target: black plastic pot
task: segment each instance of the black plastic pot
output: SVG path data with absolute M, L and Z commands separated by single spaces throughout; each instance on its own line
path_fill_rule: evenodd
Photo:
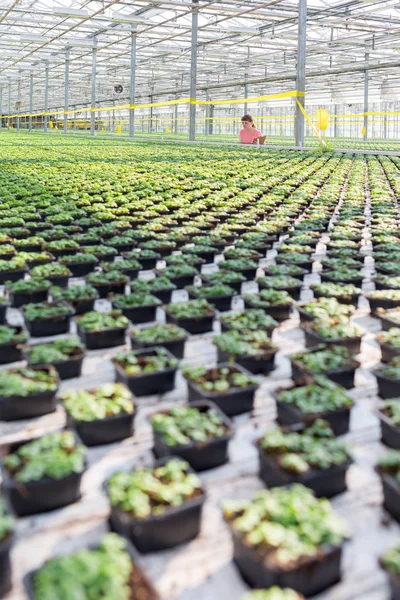
M 127 375 L 123 369 L 114 361 L 115 375 L 116 382 L 124 383 L 130 390 L 134 396 L 146 396 L 166 393 L 174 389 L 177 367 L 164 369 L 165 370 L 140 375 L 135 377 Z M 136 351 L 136 355 L 141 355 L 148 356 L 153 354 L 157 348 L 154 347 L 143 350 Z M 174 358 L 170 352 L 170 358 Z
M 87 349 L 94 350 L 119 346 L 126 344 L 126 335 L 127 327 L 121 328 L 116 328 L 90 332 L 85 330 L 77 323 L 77 332 L 80 339 Z
M 303 564 L 292 569 L 267 568 L 264 557 L 259 551 L 244 543 L 240 535 L 232 530 L 234 550 L 234 560 L 244 580 L 252 587 L 267 589 L 273 586 L 293 589 L 307 597 L 312 596 L 324 590 L 341 580 L 341 567 L 342 547 L 329 547 L 321 550 L 316 558 L 312 558 Z
M 30 303 L 37 303 L 46 302 L 48 299 L 48 289 L 30 293 L 20 292 L 14 293 L 10 293 L 10 298 L 11 306 L 17 308 Z
M 327 272 L 322 272 L 320 276 L 322 282 L 333 283 L 341 284 L 345 285 L 348 284 L 352 284 L 356 286 L 361 288 L 364 278 L 363 276 L 358 276 L 356 275 L 349 280 L 338 280 L 333 278 L 329 275 L 329 271 Z
M 163 304 L 168 304 L 170 303 L 172 298 L 172 293 L 176 288 L 175 285 L 173 289 L 163 290 L 151 291 L 151 294 L 158 298 L 162 303 Z
M 390 594 L 391 592 L 390 600 L 400 600 L 400 577 L 392 574 L 388 573 L 390 588 Z
M 6 315 L 8 304 L 0 304 L 0 324 L 2 325 L 6 323 Z
M 310 272 L 312 271 L 312 267 L 314 260 L 310 258 L 306 253 L 304 256 L 304 261 L 294 263 L 296 264 L 296 265 Z M 290 253 L 281 253 L 283 254 L 278 254 L 276 258 L 276 263 L 279 264 L 286 264 L 291 265 L 290 258 Z
M 22 360 L 22 345 L 18 343 L 13 342 L 9 342 L 4 344 L 0 344 L 0 364 L 6 364 Z M 16 335 L 22 332 L 22 327 L 18 326 L 14 326 L 13 328 L 15 331 Z
M 41 320 L 29 321 L 25 318 L 25 324 L 32 337 L 45 337 L 58 335 L 68 333 L 70 328 L 70 315 L 66 315 L 56 319 Z
M 283 425 L 294 425 L 300 423 L 309 424 L 319 418 L 326 420 L 329 424 L 336 437 L 342 435 L 349 431 L 350 417 L 350 407 L 343 408 L 333 411 L 329 411 L 321 413 L 308 414 L 304 413 L 296 406 L 280 401 L 277 394 L 273 393 L 273 395 L 276 401 L 277 411 L 277 421 Z
M 86 354 L 85 351 L 81 353 L 71 357 L 67 360 L 63 361 L 57 361 L 51 364 L 51 366 L 55 368 L 58 373 L 60 379 L 63 380 L 79 377 L 81 376 L 83 361 Z M 23 353 L 29 365 L 32 366 L 32 364 L 29 359 L 29 355 L 25 350 Z M 39 369 L 43 369 L 50 365 L 41 364 L 35 364 L 34 366 Z
M 377 471 L 381 479 L 384 500 L 383 503 L 384 508 L 400 523 L 400 487 L 395 478 L 391 475 L 382 471 L 378 468 Z
M 191 405 L 195 404 L 199 401 L 208 401 L 214 403 L 226 416 L 233 416 L 252 411 L 254 404 L 254 399 L 256 391 L 259 386 L 255 385 L 249 386 L 245 388 L 234 388 L 225 392 L 208 392 L 204 390 L 199 386 L 187 379 L 188 389 L 188 400 Z M 237 363 L 218 364 L 218 368 L 229 367 L 233 367 L 237 370 L 249 376 L 251 375 L 247 370 Z
M 73 301 L 69 303 L 74 307 L 75 311 L 75 315 L 81 315 L 94 310 L 95 298 L 90 300 Z
M 362 337 L 350 337 L 329 339 L 329 340 L 321 336 L 316 332 L 307 326 L 302 326 L 305 336 L 305 342 L 306 348 L 314 348 L 319 345 L 323 344 L 329 347 L 340 346 L 345 346 L 353 354 L 357 354 L 360 352 L 361 342 Z
M 79 252 L 80 251 L 77 247 L 77 249 L 73 248 L 75 249 L 61 249 L 63 250 L 57 249 L 52 249 L 51 252 L 52 253 L 54 257 L 58 258 L 64 256 L 70 256 L 75 254 Z
M 376 291 L 377 290 L 384 290 L 395 289 L 399 289 L 398 287 L 388 284 L 381 283 L 380 281 L 375 278 L 372 278 L 373 283 L 374 282 Z
M 288 292 L 293 299 L 294 300 L 298 301 L 300 298 L 302 286 L 302 285 L 301 281 L 298 286 L 294 287 L 276 288 L 272 288 L 278 291 L 284 291 Z M 260 289 L 271 289 L 271 288 L 261 284 L 259 284 Z
M 351 364 L 341 368 L 326 370 L 322 373 L 318 373 L 308 370 L 299 362 L 293 359 L 290 359 L 292 370 L 292 379 L 297 383 L 301 382 L 313 377 L 315 375 L 323 375 L 346 389 L 350 389 L 354 387 L 355 370 L 361 365 L 358 361 L 352 361 Z
M 47 391 L 39 393 L 31 394 L 27 396 L 12 396 L 6 397 L 0 396 L 0 421 L 11 421 L 32 418 L 55 412 L 57 404 L 57 398 L 58 388 L 54 391 Z M 49 367 L 43 367 L 38 370 L 49 370 Z M 36 369 L 38 367 L 31 367 Z
M 289 319 L 292 309 L 292 304 L 283 304 L 279 305 L 272 305 L 261 308 L 268 314 L 278 321 L 283 321 Z M 253 303 L 245 298 L 244 301 L 245 308 L 259 308 L 261 307 Z
M 83 263 L 79 262 L 73 263 L 68 263 L 68 267 L 71 272 L 73 277 L 79 278 L 80 277 L 84 277 L 93 271 L 95 267 L 98 263 L 98 261 L 94 262 L 87 262 Z
M 367 298 L 370 306 L 371 313 L 375 316 L 377 308 L 389 309 L 394 308 L 400 306 L 400 300 L 394 300 L 386 298 Z
M 136 410 L 131 414 L 125 413 L 111 416 L 103 419 L 98 419 L 91 421 L 77 421 L 73 419 L 69 413 L 67 413 L 67 426 L 75 430 L 78 434 L 83 443 L 87 446 L 94 446 L 108 444 L 123 440 L 133 435 L 134 429 L 134 422 Z
M 196 318 L 178 318 L 168 312 L 166 308 L 166 319 L 167 323 L 172 323 L 184 329 L 191 334 L 200 334 L 212 331 L 215 314 L 214 312 L 210 315 L 206 315 L 202 317 Z
M 140 263 L 142 267 L 142 270 L 150 270 L 155 268 L 157 263 L 157 261 L 161 259 L 161 255 L 158 256 L 160 257 L 148 258 L 143 258 L 140 253 L 139 255 L 138 253 L 137 259 Z M 127 258 L 127 257 L 123 255 L 126 253 L 122 252 L 121 255 L 123 258 Z
M 160 300 L 160 304 L 155 305 L 137 306 L 129 308 L 121 308 L 122 312 L 132 323 L 139 324 L 156 321 L 156 315 L 157 307 L 162 304 Z M 114 304 L 112 305 L 117 308 Z
M 16 281 L 20 279 L 23 279 L 28 270 L 27 268 L 23 269 L 17 269 L 8 271 L 4 271 L 0 272 L 0 285 L 4 284 L 7 281 L 12 281 L 12 282 Z
M 12 546 L 14 542 L 14 537 L 13 533 L 9 533 L 0 543 L 0 598 L 2 598 L 11 590 L 12 586 L 12 570 L 11 566 L 10 553 Z
M 181 360 L 184 356 L 185 344 L 189 336 L 186 335 L 183 339 L 167 341 L 157 344 L 167 349 L 172 355 Z M 149 344 L 139 343 L 134 336 L 130 333 L 131 345 L 132 349 L 137 350 L 149 348 L 154 346 L 154 344 L 150 343 Z
M 71 271 L 69 271 L 69 275 L 60 275 L 48 276 L 47 279 L 55 286 L 63 287 L 67 287 L 69 279 L 72 275 Z
M 381 441 L 387 446 L 394 449 L 400 449 L 400 427 L 395 425 L 390 417 L 388 417 L 385 413 L 381 410 L 377 412 L 380 423 L 381 437 Z
M 392 398 L 396 398 L 400 396 L 400 381 L 390 377 L 384 376 L 378 369 L 371 372 L 376 376 L 378 387 L 378 394 L 381 398 L 385 399 Z
M 297 305 L 296 304 L 296 308 L 299 314 L 301 324 L 302 323 L 312 323 L 315 319 L 315 317 L 309 313 L 306 312 L 301 306 Z
M 234 329 L 234 328 L 228 325 L 221 319 L 220 320 L 221 328 L 221 332 L 226 332 L 235 330 Z M 264 330 L 268 335 L 270 338 L 273 334 L 273 332 L 278 326 L 277 324 L 276 326 L 272 326 L 267 328 L 263 328 L 263 332 Z
M 204 251 L 206 252 L 196 252 L 196 256 L 197 256 L 201 258 L 206 262 L 203 264 L 210 264 L 214 262 L 215 261 L 215 257 L 217 253 L 214 251 L 208 251 L 210 252 Z M 183 249 L 183 254 L 185 254 L 185 252 Z
M 235 294 L 230 295 L 225 295 L 213 297 L 208 297 L 207 299 L 209 303 L 215 307 L 215 309 L 221 312 L 230 311 L 232 304 L 232 300 Z M 198 298 L 198 296 L 189 292 L 189 296 L 192 300 Z
M 387 331 L 391 329 L 393 327 L 400 327 L 400 322 L 396 322 L 392 320 L 389 318 L 382 316 L 380 316 L 378 312 L 373 315 L 380 320 L 382 329 L 383 331 Z
M 202 471 L 218 467 L 224 464 L 228 461 L 228 445 L 234 434 L 232 423 L 214 402 L 204 401 L 192 402 L 191 406 L 196 408 L 203 412 L 212 409 L 217 412 L 227 429 L 225 435 L 201 444 L 194 442 L 184 445 L 169 446 L 164 440 L 163 436 L 153 429 L 153 452 L 156 458 L 168 457 L 172 455 L 177 456 L 188 462 L 195 471 Z
M 193 275 L 185 275 L 183 276 L 175 277 L 171 277 L 169 278 L 176 287 L 178 289 L 182 289 L 188 286 L 192 286 L 194 284 L 194 280 L 195 276 Z M 162 271 L 159 273 L 162 274 Z
M 389 344 L 383 343 L 378 340 L 377 340 L 379 344 L 381 351 L 381 358 L 382 362 L 389 362 L 395 357 L 400 356 L 400 349 L 396 348 L 393 346 Z
M 140 555 L 130 542 L 126 538 L 126 549 L 130 556 L 133 568 L 131 575 L 132 598 L 139 598 L 138 594 L 143 593 L 142 597 L 146 600 L 162 600 L 154 587 L 140 563 Z M 23 579 L 24 586 L 29 600 L 38 600 L 34 590 L 34 579 L 39 570 L 39 569 L 29 572 Z M 89 549 L 94 550 L 98 546 L 90 546 Z
M 347 471 L 352 461 L 347 461 L 340 465 L 334 466 L 328 469 L 313 469 L 304 474 L 297 475 L 289 472 L 280 467 L 274 456 L 267 453 L 257 444 L 259 456 L 259 476 L 268 488 L 285 486 L 297 483 L 301 484 L 313 490 L 317 497 L 325 497 L 330 498 L 346 491 L 346 477 Z
M 107 298 L 108 295 L 113 294 L 125 294 L 125 289 L 126 283 L 112 283 L 98 284 L 92 283 L 91 285 L 98 291 L 100 298 Z
M 334 297 L 339 302 L 343 304 L 349 304 L 353 305 L 357 307 L 359 299 L 360 294 L 350 294 L 342 295 L 328 296 L 317 291 L 318 290 L 313 290 L 314 296 L 314 297 L 318 298 L 323 297 L 323 298 L 328 297 Z
M 23 516 L 46 512 L 57 509 L 75 502 L 81 498 L 80 486 L 83 473 L 73 473 L 59 480 L 53 479 L 49 477 L 45 477 L 40 480 L 25 483 L 17 482 L 11 478 L 3 463 L 1 467 L 3 479 L 3 488 L 9 498 L 12 508 L 18 516 Z M 31 439 L 17 442 L 2 447 L 2 455 L 3 457 L 15 451 L 21 446 L 33 440 Z
M 267 351 L 264 351 L 257 355 L 250 355 L 234 356 L 232 357 L 227 353 L 221 350 L 217 346 L 218 363 L 229 363 L 231 358 L 234 358 L 235 364 L 239 365 L 252 374 L 257 375 L 266 374 L 272 371 L 275 367 L 275 355 L 278 349 L 271 349 Z
M 153 515 L 146 519 L 137 520 L 129 514 L 115 507 L 111 507 L 111 511 L 109 519 L 110 526 L 113 531 L 132 541 L 135 547 L 142 553 L 148 553 L 167 549 L 187 542 L 197 537 L 200 531 L 202 509 L 205 499 L 205 492 L 198 496 L 185 502 L 180 506 L 166 508 L 164 512 L 159 515 Z M 162 466 L 174 457 L 170 456 L 156 461 L 153 467 Z

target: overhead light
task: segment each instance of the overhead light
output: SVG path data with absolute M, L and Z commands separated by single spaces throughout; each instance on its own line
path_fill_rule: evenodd
M 83 38 L 75 38 L 73 39 L 69 39 L 67 40 L 67 44 L 68 46 L 81 47 L 88 47 L 92 48 L 93 46 L 93 39 Z
M 144 24 L 146 23 L 146 19 L 139 15 L 130 14 L 132 15 L 126 15 L 116 11 L 114 11 L 112 15 L 112 21 L 117 23 L 140 24 Z
M 43 42 L 44 43 L 48 41 L 50 41 L 40 35 L 28 33 L 25 34 L 21 34 L 20 36 L 20 40 L 23 41 Z
M 247 36 L 250 35 L 259 35 L 260 33 L 259 29 L 250 27 L 246 27 L 238 25 L 236 26 L 232 26 L 228 28 L 227 32 L 231 34 L 235 34 Z
M 52 14 L 57 16 L 68 17 L 84 17 L 88 16 L 88 14 L 87 10 L 83 9 L 78 9 L 66 7 L 58 6 L 53 8 Z

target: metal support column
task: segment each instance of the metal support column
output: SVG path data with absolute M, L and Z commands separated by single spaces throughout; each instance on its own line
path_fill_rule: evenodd
M 386 113 L 384 116 L 384 120 L 383 125 L 384 125 L 383 134 L 384 139 L 387 139 L 388 127 L 388 121 Z M 387 112 L 388 112 L 388 103 L 384 103 L 384 111 Z
M 130 91 L 129 98 L 130 102 L 129 117 L 129 137 L 132 138 L 134 137 L 134 122 L 135 114 L 133 106 L 135 102 L 135 90 L 136 68 L 136 45 L 137 37 L 136 32 L 137 26 L 133 25 L 131 33 L 131 44 L 130 67 Z
M 337 108 L 337 104 L 335 104 L 334 107 L 334 117 L 335 115 L 334 122 L 334 138 L 336 139 L 338 135 L 338 126 L 337 113 L 338 115 Z
M 193 0 L 192 9 L 192 20 L 191 43 L 191 56 L 190 79 L 190 94 L 189 117 L 189 140 L 194 142 L 196 133 L 196 106 L 195 102 L 197 93 L 197 75 L 198 31 L 198 0 Z
M 209 114 L 210 118 L 209 123 L 209 135 L 213 135 L 213 131 L 214 121 L 213 116 L 214 118 L 214 105 L 212 104 L 213 105 L 209 105 L 210 109 Z
M 368 87 L 369 79 L 369 74 L 367 68 L 364 72 L 364 113 L 368 112 L 369 97 L 369 85 Z M 367 142 L 368 136 L 368 115 L 364 114 L 363 126 L 364 128 L 363 140 Z M 365 61 L 367 62 L 369 59 L 369 53 L 365 53 Z
M 20 71 L 18 79 L 17 98 L 17 115 L 18 113 L 17 120 L 17 131 L 21 130 L 20 129 L 20 117 L 19 115 L 21 111 L 21 73 Z
M 33 73 L 31 73 L 30 76 L 30 81 L 29 100 L 29 132 L 33 131 L 32 130 L 32 122 L 33 102 Z
M 305 93 L 305 78 L 306 56 L 306 36 L 307 14 L 307 0 L 298 0 L 298 35 L 297 58 L 297 68 L 296 89 L 300 92 Z M 295 136 L 296 146 L 303 148 L 304 144 L 305 123 L 303 114 L 296 102 Z M 297 99 L 300 104 L 305 108 L 305 97 L 300 95 Z
M 47 133 L 48 117 L 47 112 L 48 114 L 48 102 L 49 80 L 49 66 L 47 62 L 46 61 L 45 74 L 45 80 L 44 101 L 44 133 Z
M 244 97 L 247 98 L 248 98 L 248 84 L 247 82 L 248 76 L 246 71 L 244 78 Z M 246 101 L 244 104 L 244 114 L 247 114 L 248 108 L 248 104 Z
M 65 79 L 64 86 L 65 84 L 64 95 L 64 134 L 66 134 L 68 130 L 68 116 L 65 112 L 68 110 L 69 96 L 69 74 L 70 52 L 67 48 L 65 59 Z
M 91 103 L 90 126 L 90 135 L 93 136 L 95 135 L 95 123 L 96 91 L 96 73 L 97 51 L 97 45 L 98 41 L 96 37 L 93 38 L 92 59 L 91 87 Z
M 3 111 L 2 110 L 2 104 L 3 88 L 4 87 L 0 86 L 0 131 L 2 128 L 2 123 L 3 119 L 1 117 Z
M 11 82 L 9 82 L 8 89 L 8 125 L 11 126 L 10 116 L 11 114 Z
M 150 106 L 149 111 L 149 120 L 148 129 L 149 133 L 151 133 L 153 129 L 153 106 Z M 152 104 L 153 104 L 153 97 L 152 95 L 148 98 L 150 99 L 149 103 Z
M 178 104 L 175 104 L 174 107 L 174 133 L 177 134 L 178 132 Z M 177 94 L 175 99 L 178 100 L 178 96 Z
M 205 106 L 205 135 L 207 136 L 209 135 L 210 117 L 210 106 L 211 105 L 207 104 Z M 207 89 L 206 91 L 206 100 L 209 101 L 210 99 L 209 91 Z

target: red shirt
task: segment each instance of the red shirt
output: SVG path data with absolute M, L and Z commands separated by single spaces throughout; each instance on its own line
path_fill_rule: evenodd
M 258 137 L 262 136 L 262 134 L 259 130 L 254 128 L 247 132 L 244 128 L 240 130 L 240 143 L 245 144 L 252 144 L 254 139 L 258 138 Z

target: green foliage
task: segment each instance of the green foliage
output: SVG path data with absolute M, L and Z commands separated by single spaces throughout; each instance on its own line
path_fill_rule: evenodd
M 183 374 L 185 378 L 191 381 L 200 387 L 205 391 L 209 393 L 223 393 L 235 388 L 244 388 L 258 385 L 258 381 L 256 377 L 251 376 L 238 370 L 233 366 L 208 369 L 205 367 L 192 367 L 188 366 L 183 369 Z
M 113 306 L 114 306 L 121 310 L 128 308 L 132 308 L 142 306 L 156 306 L 161 305 L 161 301 L 156 297 L 150 294 L 143 292 L 138 292 L 125 295 L 117 295 L 113 296 L 112 301 Z
M 186 302 L 182 302 L 170 304 L 168 304 L 166 309 L 168 313 L 178 319 L 185 318 L 199 318 L 211 315 L 214 313 L 213 307 L 210 305 L 206 299 L 197 299 L 193 300 L 190 300 Z
M 232 296 L 235 294 L 235 290 L 229 286 L 225 284 L 213 284 L 215 285 L 197 286 L 190 286 L 186 288 L 188 292 L 196 297 L 201 298 L 216 298 L 224 296 Z
M 77 303 L 91 300 L 96 299 L 100 296 L 97 291 L 93 286 L 89 285 L 84 285 L 74 284 L 67 288 L 62 288 L 54 285 L 51 289 L 51 294 L 54 301 L 61 301 L 73 303 Z
M 151 293 L 159 291 L 164 291 L 177 289 L 177 287 L 168 277 L 164 276 L 160 276 L 154 278 L 150 280 L 141 280 L 137 279 L 131 282 L 130 286 L 132 292 L 140 292 Z
M 327 340 L 333 340 L 347 338 L 354 338 L 361 337 L 363 333 L 360 328 L 352 324 L 349 318 L 345 316 L 341 316 L 336 318 L 332 318 L 325 316 L 323 318 L 314 320 L 310 328 L 320 336 Z
M 175 358 L 171 358 L 163 347 L 155 349 L 153 353 L 149 355 L 143 355 L 133 351 L 125 353 L 119 353 L 115 355 L 113 359 L 116 364 L 123 368 L 127 376 L 134 377 L 143 375 L 168 369 L 173 369 L 177 367 L 178 362 Z
M 103 419 L 121 414 L 132 414 L 134 409 L 132 395 L 126 386 L 118 383 L 107 383 L 93 390 L 67 390 L 63 392 L 61 396 L 66 410 L 75 421 L 91 421 L 99 419 Z
M 0 542 L 6 538 L 10 534 L 13 532 L 15 526 L 15 522 L 14 518 L 10 515 L 4 498 L 0 496 Z
M 201 481 L 195 474 L 188 472 L 189 467 L 188 463 L 182 460 L 172 459 L 163 466 L 152 468 L 139 468 L 129 473 L 115 473 L 108 482 L 108 493 L 111 504 L 128 513 L 138 520 L 143 520 L 153 515 L 163 514 L 169 507 L 181 506 L 184 502 L 201 493 Z
M 40 321 L 44 321 L 56 319 L 73 315 L 75 310 L 69 304 L 62 302 L 43 302 L 41 303 L 32 303 L 28 304 L 23 307 L 23 313 L 25 320 L 29 322 Z
M 304 386 L 295 387 L 286 391 L 282 391 L 278 393 L 278 400 L 295 406 L 302 412 L 306 414 L 324 413 L 346 407 L 351 407 L 353 403 L 351 399 L 342 387 L 322 376 L 319 375 L 314 377 L 315 383 Z
M 394 327 L 387 331 L 381 332 L 377 334 L 376 338 L 379 343 L 389 345 L 397 349 L 400 349 L 400 329 Z
M 262 309 L 246 309 L 240 313 L 234 313 L 226 315 L 222 315 L 220 318 L 221 322 L 233 329 L 241 331 L 244 330 L 250 330 L 254 331 L 273 328 L 278 326 L 278 322 L 269 315 L 267 315 Z
M 94 286 L 98 285 L 121 284 L 125 284 L 129 282 L 129 278 L 124 274 L 118 270 L 107 272 L 95 272 L 89 273 L 86 279 L 88 283 Z
M 337 299 L 333 297 L 329 297 L 325 298 L 321 297 L 322 298 L 317 298 L 301 307 L 306 313 L 319 319 L 323 319 L 327 317 L 338 318 L 344 316 L 350 316 L 354 313 L 355 309 L 353 306 L 339 303 Z
M 246 594 L 241 600 L 301 600 L 301 596 L 296 592 L 288 588 L 282 589 L 277 586 L 273 586 L 267 590 L 254 590 Z
M 62 479 L 73 473 L 83 473 L 85 466 L 85 447 L 77 442 L 73 433 L 69 431 L 63 431 L 48 434 L 21 446 L 14 452 L 4 457 L 4 463 L 11 477 L 17 482 L 26 483 L 33 481 L 38 481 L 46 477 L 58 480 Z
M 172 324 L 163 324 L 141 329 L 136 329 L 130 330 L 131 337 L 135 339 L 135 341 L 141 344 L 152 345 L 158 345 L 166 342 L 185 339 L 188 333 L 184 329 Z
M 244 296 L 245 301 L 251 302 L 252 304 L 261 308 L 266 308 L 270 306 L 287 306 L 292 304 L 292 299 L 287 291 L 284 291 L 272 289 L 262 289 L 259 294 L 248 294 Z
M 330 297 L 338 298 L 345 297 L 349 297 L 353 295 L 358 295 L 362 294 L 361 289 L 352 284 L 342 284 L 344 285 L 328 282 L 330 283 L 323 283 L 310 286 L 313 291 L 317 292 L 323 296 Z
M 70 276 L 71 273 L 67 266 L 56 262 L 36 266 L 31 269 L 31 273 L 32 277 L 46 279 L 51 277 L 60 276 Z
M 20 257 L 16 256 L 9 259 L 4 260 L 0 260 L 0 272 L 17 271 L 22 270 L 27 268 L 27 266 L 24 259 Z
M 56 391 L 58 387 L 58 377 L 55 369 L 45 370 L 36 370 L 20 367 L 22 368 L 10 369 L 0 371 L 0 398 L 8 397 L 21 396 L 25 397 L 30 395 L 48 391 Z
M 52 342 L 44 344 L 37 344 L 25 347 L 25 351 L 28 357 L 29 364 L 36 365 L 44 365 L 53 364 L 60 361 L 66 361 L 75 356 L 80 355 L 86 350 L 78 337 L 72 337 L 70 338 L 55 340 Z
M 400 381 L 400 357 L 394 357 L 388 364 L 383 366 L 380 370 L 381 373 L 386 377 L 392 378 Z
M 381 563 L 387 572 L 396 577 L 400 576 L 400 545 L 390 549 L 381 557 Z
M 52 285 L 50 281 L 45 279 L 33 277 L 27 280 L 21 279 L 14 282 L 6 282 L 6 288 L 8 292 L 13 294 L 20 293 L 30 294 L 42 291 L 49 290 Z
M 317 351 L 303 351 L 290 356 L 290 358 L 300 363 L 302 367 L 311 372 L 323 374 L 325 371 L 337 369 L 344 367 L 350 364 L 353 359 L 352 355 L 345 346 L 334 346 L 330 348 L 322 345 Z
M 167 413 L 159 413 L 152 415 L 151 422 L 153 429 L 160 434 L 168 446 L 175 446 L 186 445 L 194 442 L 198 444 L 203 444 L 213 439 L 224 436 L 227 432 L 227 428 L 220 416 L 213 408 L 202 411 L 194 407 L 179 407 L 174 408 Z
M 260 355 L 271 352 L 274 348 L 268 335 L 265 331 L 259 330 L 254 331 L 248 330 L 232 330 L 214 337 L 213 342 L 219 349 L 233 357 L 237 356 Z
M 77 316 L 77 324 L 80 329 L 89 332 L 96 332 L 114 329 L 124 329 L 128 327 L 129 323 L 128 319 L 118 310 L 113 310 L 109 313 L 100 313 L 96 311 L 91 311 L 81 316 Z
M 395 426 L 400 426 L 400 398 L 391 398 L 393 399 L 383 401 L 382 406 L 381 404 L 381 409 L 384 414 L 389 417 Z

